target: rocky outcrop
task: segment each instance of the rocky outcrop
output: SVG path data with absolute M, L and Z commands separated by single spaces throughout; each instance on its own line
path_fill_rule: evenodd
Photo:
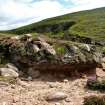
M 6 60 L 7 58 L 7 62 L 10 62 L 16 65 L 17 68 L 21 70 L 26 70 L 23 72 L 27 72 L 29 70 L 27 69 L 31 67 L 34 69 L 32 70 L 49 71 L 60 71 L 60 72 L 64 71 L 69 72 L 67 71 L 78 70 L 87 70 L 96 68 L 100 63 L 101 65 L 102 55 L 95 45 L 90 44 L 76 43 L 68 41 L 51 39 L 49 38 L 45 38 L 37 37 L 33 38 L 29 35 L 30 36 L 24 35 L 26 36 L 21 36 L 21 37 L 17 39 L 13 38 L 4 38 L 0 39 L 0 54 L 1 64 L 5 58 Z

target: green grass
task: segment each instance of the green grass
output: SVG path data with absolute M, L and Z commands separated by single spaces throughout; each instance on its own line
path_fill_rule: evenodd
M 74 13 L 68 14 L 61 16 L 56 17 L 48 19 L 35 23 L 22 27 L 9 31 L 6 31 L 6 33 L 20 34 L 31 33 L 35 33 L 35 32 L 51 36 L 55 37 L 59 37 L 64 35 L 65 32 L 68 32 L 69 35 L 75 35 L 87 37 L 92 38 L 96 40 L 105 40 L 105 8 L 100 8 L 92 10 L 78 12 Z
M 60 45 L 55 44 L 54 47 L 58 55 L 63 55 L 67 52 L 65 51 L 66 49 L 64 45 L 60 46 L 62 45 Z
M 0 35 L 0 39 L 2 37 L 11 37 L 16 35 L 17 34 L 6 33 L 2 33 L 1 31 Z

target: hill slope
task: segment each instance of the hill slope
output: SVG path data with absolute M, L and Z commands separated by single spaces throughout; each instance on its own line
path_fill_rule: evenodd
M 78 12 L 74 13 L 68 14 L 61 16 L 56 17 L 44 20 L 37 23 L 33 23 L 33 24 L 16 29 L 9 31 L 6 32 L 18 34 L 32 33 L 37 32 L 37 33 L 41 33 L 56 37 L 60 37 L 61 35 L 61 37 L 67 35 L 71 35 L 78 36 L 76 35 L 83 37 L 87 37 L 92 38 L 98 40 L 105 40 L 105 8 L 100 8 L 92 10 Z

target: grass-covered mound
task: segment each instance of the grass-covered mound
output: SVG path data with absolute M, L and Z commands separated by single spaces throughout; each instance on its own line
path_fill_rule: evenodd
M 35 32 L 42 33 L 55 37 L 61 37 L 66 35 L 64 34 L 70 35 L 68 36 L 72 35 L 76 36 L 87 37 L 97 40 L 105 40 L 105 8 L 99 8 L 97 9 L 91 10 L 78 12 L 74 13 L 68 14 L 61 16 L 56 17 L 44 20 L 40 22 L 31 24 L 31 25 L 26 26 L 16 29 L 9 31 L 6 32 L 9 33 L 22 34 L 29 33 L 33 33 Z
M 84 100 L 84 105 L 105 105 L 105 96 L 88 96 L 90 97 L 85 97 Z

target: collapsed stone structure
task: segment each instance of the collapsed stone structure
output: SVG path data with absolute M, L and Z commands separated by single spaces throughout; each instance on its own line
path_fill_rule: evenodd
M 21 70 L 26 73 L 28 72 L 29 68 L 32 68 L 34 72 L 34 70 L 39 70 L 43 72 L 59 72 L 70 74 L 70 72 L 74 72 L 76 73 L 77 71 L 82 73 L 85 72 L 95 72 L 96 67 L 100 65 L 102 61 L 102 55 L 96 46 L 88 44 L 79 43 L 75 43 L 68 41 L 51 39 L 49 38 L 36 37 L 34 38 L 30 35 L 24 35 L 24 36 L 0 38 L 0 59 L 1 63 L 8 63 L 8 62 L 12 63 L 20 70 Z

